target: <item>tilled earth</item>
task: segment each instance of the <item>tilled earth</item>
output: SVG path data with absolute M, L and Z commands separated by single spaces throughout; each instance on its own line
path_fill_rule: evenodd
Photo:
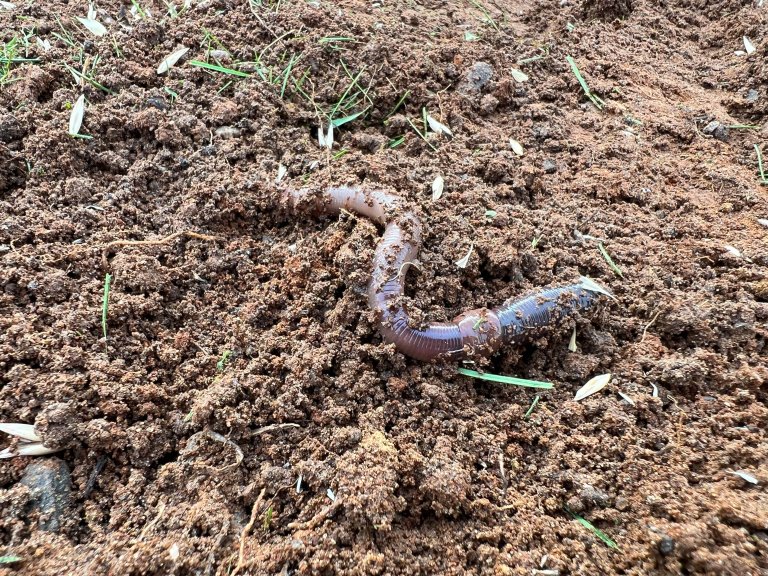
M 1 5 L 0 115 L 0 421 L 33 424 L 55 456 L 11 458 L 0 463 L 0 555 L 16 557 L 1 574 L 714 574 L 768 574 L 768 226 L 768 188 L 761 186 L 757 152 L 768 139 L 768 5 L 755 1 L 644 0 L 291 2 L 206 0 L 184 3 L 99 1 L 92 15 L 107 31 L 97 37 L 74 18 L 88 16 L 86 2 L 15 0 Z M 379 230 L 363 217 L 290 218 L 278 208 L 279 186 L 296 186 L 361 185 L 398 191 L 421 212 L 426 232 L 418 269 L 408 269 L 408 302 L 416 320 L 440 320 L 548 285 L 590 276 L 616 293 L 599 310 L 478 363 L 483 370 L 555 383 L 547 392 L 468 379 L 452 364 L 415 362 L 382 343 L 364 294 Z M 577 403 L 573 395 L 591 376 L 613 373 L 609 387 Z M 331 151 L 318 146 L 317 126 L 355 116 L 336 127 Z M 83 93 L 86 105 L 79 137 L 67 135 L 72 108 Z M 167 73 L 156 73 L 162 59 L 183 46 L 190 49 Z M 451 128 L 452 137 L 425 129 L 425 112 Z M 578 68 L 601 110 L 582 91 L 567 56 Z M 587 519 L 619 548 L 613 548 L 570 514 Z M 433 201 L 432 183 L 440 175 L 445 181 L 443 196 Z M 103 327 L 105 274 L 113 276 Z M 473 247 L 466 269 L 455 265 Z M 576 352 L 567 348 L 575 326 Z

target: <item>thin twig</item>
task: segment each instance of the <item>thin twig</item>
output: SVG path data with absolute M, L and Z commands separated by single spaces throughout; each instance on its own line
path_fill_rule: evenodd
M 648 329 L 652 326 L 659 316 L 661 312 L 660 308 L 650 321 L 646 325 L 643 330 L 641 340 L 640 338 L 640 343 L 643 343 L 647 333 Z
M 108 268 L 107 253 L 110 249 L 119 246 L 154 246 L 166 244 L 181 236 L 185 236 L 191 238 L 208 241 L 215 241 L 220 239 L 219 237 L 202 234 L 187 230 L 173 233 L 161 239 L 155 240 L 116 240 L 108 243 L 102 246 L 102 262 L 105 269 Z

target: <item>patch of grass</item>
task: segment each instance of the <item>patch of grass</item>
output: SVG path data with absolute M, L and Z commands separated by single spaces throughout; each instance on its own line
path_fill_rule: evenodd
M 232 354 L 232 350 L 225 350 L 216 365 L 217 372 L 222 372 L 229 360 Z
M 14 37 L 10 40 L 0 45 L 0 85 L 5 85 L 11 82 L 10 74 L 13 65 L 27 63 L 38 63 L 39 59 L 26 57 L 26 47 L 24 56 L 20 56 L 20 47 L 25 44 L 21 37 Z M 26 44 L 28 46 L 28 41 Z
M 401 97 L 397 102 L 391 111 L 387 114 L 386 118 L 388 118 L 395 114 L 400 107 L 410 95 L 412 91 L 407 90 Z
M 108 273 L 105 276 L 103 293 L 102 314 L 102 326 L 103 336 L 105 340 L 105 351 L 107 348 L 107 325 L 108 305 L 111 286 L 112 275 Z
M 100 61 L 100 57 L 96 55 L 95 59 L 87 58 L 83 63 L 81 71 L 77 70 L 68 64 L 64 63 L 65 68 L 72 74 L 76 84 L 81 86 L 86 82 L 96 88 L 108 94 L 113 95 L 116 93 L 95 80 L 95 74 L 96 68 Z
M 433 151 L 437 151 L 434 145 L 430 143 L 426 136 L 427 132 L 426 127 L 424 128 L 424 132 L 420 131 L 411 120 L 410 118 L 407 118 L 408 123 L 419 136 Z
M 318 42 L 320 45 L 325 46 L 334 51 L 345 50 L 344 43 L 357 43 L 357 41 L 354 37 L 346 36 L 325 36 L 327 37 L 320 38 Z
M 264 531 L 269 531 L 272 523 L 274 511 L 272 506 L 269 506 L 265 512 L 265 515 L 263 523 L 263 527 Z
M 551 389 L 554 387 L 552 383 L 548 382 L 523 379 L 514 377 L 485 373 L 481 373 L 476 371 L 463 368 L 458 368 L 457 370 L 460 374 L 474 378 L 500 383 L 524 387 L 544 389 Z
M 623 278 L 623 273 L 619 267 L 615 263 L 605 248 L 601 241 L 598 245 L 598 249 L 610 267 L 619 277 Z
M 768 185 L 768 179 L 766 176 L 764 169 L 762 154 L 761 150 L 758 144 L 754 144 L 754 148 L 756 152 L 760 177 L 760 183 L 763 185 Z
M 596 527 L 590 522 L 584 518 L 570 510 L 567 506 L 564 510 L 567 512 L 583 526 L 589 530 L 594 534 L 609 547 L 618 551 L 620 550 L 618 545 L 602 531 Z
M 388 143 L 388 147 L 392 149 L 393 149 L 401 145 L 405 140 L 405 136 L 404 135 L 397 138 L 393 139 L 391 139 Z
M 579 70 L 574 59 L 570 56 L 566 56 L 566 59 L 570 66 L 572 71 L 579 83 L 584 93 L 592 102 L 598 110 L 602 110 L 606 103 L 599 97 L 592 92 L 583 76 L 582 75 Z

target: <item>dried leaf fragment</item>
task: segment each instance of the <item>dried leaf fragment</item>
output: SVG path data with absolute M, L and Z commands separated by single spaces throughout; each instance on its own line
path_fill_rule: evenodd
M 610 382 L 612 375 L 609 373 L 596 376 L 591 379 L 581 388 L 577 392 L 574 398 L 575 401 L 579 401 L 600 391 Z
M 521 83 L 525 82 L 529 79 L 528 75 L 521 71 L 511 67 L 510 72 L 512 77 L 516 82 Z
M 463 257 L 459 260 L 454 263 L 458 266 L 458 267 L 462 269 L 466 268 L 469 262 L 469 260 L 473 251 L 473 244 L 471 244 L 469 249 L 465 256 Z

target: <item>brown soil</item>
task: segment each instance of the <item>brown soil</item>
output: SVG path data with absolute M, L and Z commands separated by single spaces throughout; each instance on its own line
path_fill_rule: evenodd
M 3 42 L 29 34 L 28 63 L 12 63 L 0 105 L 0 421 L 32 423 L 71 471 L 72 496 L 64 515 L 52 523 L 23 478 L 29 457 L 0 463 L 0 551 L 23 559 L 0 568 L 1 574 L 768 574 L 768 228 L 768 188 L 760 186 L 754 147 L 768 137 L 768 8 L 757 1 L 482 1 L 492 23 L 473 2 L 272 2 L 216 0 L 199 1 L 173 19 L 162 2 L 139 2 L 151 15 L 135 19 L 129 2 L 99 1 L 97 18 L 110 32 L 96 39 L 72 18 L 87 15 L 86 2 L 15 0 L 15 9 L 0 9 Z M 572 325 L 495 355 L 483 369 L 556 383 L 525 419 L 536 391 L 470 380 L 449 364 L 427 365 L 404 357 L 381 342 L 364 293 L 378 229 L 361 218 L 288 221 L 276 210 L 278 164 L 286 165 L 288 185 L 362 184 L 397 189 L 421 208 L 427 232 L 419 271 L 409 270 L 409 297 L 418 318 L 442 320 L 540 286 L 588 275 L 613 289 L 618 300 L 578 323 L 576 354 L 567 351 Z M 331 111 L 358 74 L 347 115 L 365 109 L 365 114 L 337 129 L 332 153 L 317 146 L 318 115 Z M 229 67 L 262 53 L 263 76 L 235 77 L 194 67 L 189 61 L 211 59 L 209 48 Z M 592 375 L 614 373 L 608 389 L 579 403 L 573 394 Z M 71 106 L 83 91 L 88 101 L 80 139 L 66 135 Z M 420 138 L 423 107 L 455 134 Z M 92 78 L 110 91 L 78 86 L 65 63 L 78 71 L 99 59 Z M 566 61 L 570 54 L 605 109 L 589 103 Z M 167 75 L 156 75 L 158 63 L 182 44 L 192 49 Z M 106 344 L 100 324 L 105 273 L 113 274 Z M 614 551 L 569 515 L 566 507 L 590 521 L 620 546 Z M 177 235 L 159 245 L 106 245 L 113 240 L 157 240 L 184 230 L 216 238 Z M 616 276 L 591 237 L 600 238 L 624 277 Z M 430 185 L 439 173 L 445 178 L 445 195 L 433 203 Z M 734 55 L 746 34 L 758 49 L 751 57 Z M 454 265 L 472 243 L 475 252 L 464 270 Z M 513 66 L 531 76 L 524 84 L 512 79 Z M 510 150 L 510 137 L 525 145 L 522 158 Z M 756 486 L 731 473 L 739 469 L 756 476 Z

